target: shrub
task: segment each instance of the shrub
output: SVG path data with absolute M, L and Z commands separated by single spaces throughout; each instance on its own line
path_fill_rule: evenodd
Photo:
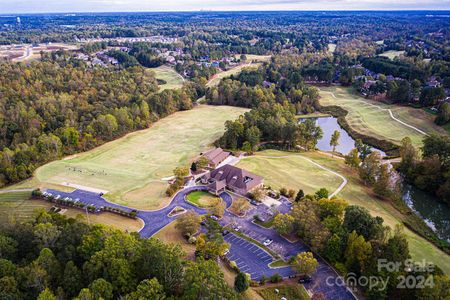
M 282 276 L 278 273 L 273 274 L 270 278 L 270 282 L 274 283 L 278 283 L 282 281 L 283 280 Z
M 262 275 L 260 281 L 259 280 L 260 285 L 263 285 L 267 282 L 268 278 L 264 275 Z

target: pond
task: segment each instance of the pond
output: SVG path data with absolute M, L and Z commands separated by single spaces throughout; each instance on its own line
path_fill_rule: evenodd
M 320 150 L 325 151 L 332 151 L 332 146 L 330 146 L 330 141 L 331 137 L 335 130 L 338 130 L 340 133 L 339 144 L 336 148 L 336 151 L 341 153 L 345 155 L 349 153 L 355 146 L 355 140 L 337 123 L 337 118 L 333 117 L 322 117 L 313 119 L 316 120 L 316 124 L 322 128 L 323 133 L 323 137 L 318 142 L 316 147 Z M 386 156 L 384 152 L 378 149 L 372 149 L 380 152 L 382 156 Z M 300 123 L 304 119 L 300 119 Z
M 420 190 L 410 185 L 405 184 L 403 199 L 408 206 L 425 221 L 428 226 L 442 239 L 450 242 L 450 207 L 446 204 L 440 201 L 431 195 Z

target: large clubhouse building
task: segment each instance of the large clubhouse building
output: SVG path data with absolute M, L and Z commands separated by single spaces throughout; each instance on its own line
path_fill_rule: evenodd
M 242 195 L 246 195 L 247 194 L 255 189 L 263 186 L 263 178 L 259 176 L 247 171 L 228 164 L 227 164 L 209 172 L 203 176 L 201 180 L 203 184 L 207 184 L 208 190 L 210 193 L 218 195 L 226 189 L 227 189 Z

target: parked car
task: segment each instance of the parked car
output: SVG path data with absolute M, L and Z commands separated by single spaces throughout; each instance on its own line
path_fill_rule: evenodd
M 217 216 L 213 215 L 211 215 L 210 218 L 216 221 L 220 220 L 219 219 Z
M 222 233 L 222 236 L 225 236 L 230 233 L 229 232 L 228 230 L 224 230 Z
M 302 276 L 300 276 L 298 280 L 298 283 L 309 283 L 313 280 L 312 279 L 310 276 L 306 275 Z
M 265 241 L 264 239 L 263 245 L 266 246 L 270 246 L 268 245 L 272 244 L 273 240 L 271 239 L 266 239 Z
M 255 200 L 250 200 L 250 203 L 255 206 L 259 206 L 261 203 Z
M 229 249 L 226 249 L 223 254 L 225 256 L 229 253 Z

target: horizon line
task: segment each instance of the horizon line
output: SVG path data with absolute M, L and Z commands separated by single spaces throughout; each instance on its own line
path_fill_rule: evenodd
M 189 13 L 198 12 L 209 13 L 216 12 L 214 13 L 225 12 L 422 12 L 446 12 L 450 13 L 450 8 L 440 9 L 424 9 L 407 8 L 403 9 L 326 9 L 322 10 L 314 9 L 301 9 L 303 10 L 295 9 L 284 9 L 276 10 L 278 9 L 264 10 L 220 10 L 204 9 L 182 10 L 145 10 L 141 11 L 137 10 L 129 11 L 96 11 L 92 12 L 86 11 L 58 11 L 50 12 L 52 11 L 40 12 L 0 12 L 0 16 L 11 15 L 25 15 L 52 14 L 96 14 L 119 13 Z

